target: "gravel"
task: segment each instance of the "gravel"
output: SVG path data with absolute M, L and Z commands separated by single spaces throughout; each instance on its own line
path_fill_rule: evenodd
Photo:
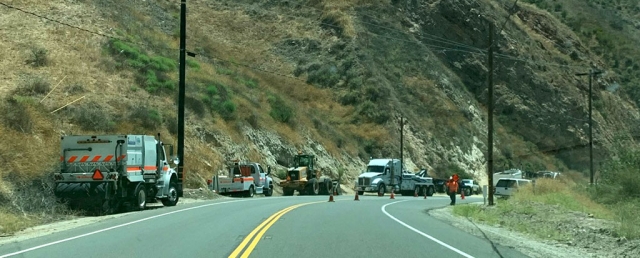
M 509 214 L 510 218 L 502 218 L 520 221 L 525 224 L 549 223 L 554 224 L 569 236 L 569 241 L 561 241 L 540 239 L 534 236 L 513 231 L 506 228 L 479 223 L 466 218 L 452 215 L 452 206 L 439 209 L 429 210 L 428 214 L 433 217 L 447 222 L 454 226 L 479 237 L 485 238 L 493 242 L 499 242 L 503 245 L 512 247 L 525 255 L 536 258 L 554 257 L 558 258 L 581 257 L 640 257 L 640 239 L 628 240 L 623 237 L 618 237 L 613 229 L 615 224 L 609 221 L 594 218 L 589 214 L 577 212 L 560 212 L 552 206 L 542 204 L 536 208 L 544 210 L 545 217 L 528 216 L 521 214 Z M 475 203 L 467 205 L 483 205 Z

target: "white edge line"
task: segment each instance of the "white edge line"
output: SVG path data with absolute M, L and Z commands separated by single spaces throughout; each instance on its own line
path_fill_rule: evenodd
M 230 203 L 260 200 L 264 198 L 254 198 L 256 199 L 234 200 L 221 202 L 217 202 L 178 210 L 156 215 L 137 220 L 122 224 L 99 230 L 64 239 L 51 242 L 26 249 L 11 253 L 0 256 L 2 258 L 13 256 L 35 250 L 65 242 L 92 235 L 111 230 L 130 225 L 153 219 L 165 216 L 190 210 L 213 206 L 218 205 Z M 267 198 L 270 199 L 278 199 L 283 197 L 277 197 L 275 198 Z
M 465 257 L 470 258 L 474 258 L 474 257 L 441 241 L 415 228 L 403 222 L 395 217 L 391 215 L 385 210 L 386 206 L 402 202 L 411 201 L 409 200 L 401 200 L 403 201 L 398 201 L 386 204 L 381 207 L 381 210 L 385 215 L 394 220 L 403 226 L 429 239 L 455 252 Z

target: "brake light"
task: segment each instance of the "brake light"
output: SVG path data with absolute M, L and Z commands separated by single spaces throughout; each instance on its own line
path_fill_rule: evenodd
M 100 180 L 104 179 L 104 178 L 100 170 L 98 169 L 96 169 L 93 174 L 92 179 L 95 180 Z

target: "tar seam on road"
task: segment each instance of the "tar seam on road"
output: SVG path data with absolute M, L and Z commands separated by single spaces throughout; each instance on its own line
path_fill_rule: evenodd
M 122 224 L 99 230 L 91 232 L 68 238 L 44 244 L 22 250 L 0 256 L 2 258 L 13 256 L 35 250 L 65 242 L 96 234 L 130 225 L 153 219 L 169 215 L 186 211 L 191 210 L 223 204 L 239 202 L 248 201 L 253 201 L 262 199 L 264 198 L 256 198 L 258 199 L 239 200 L 235 200 L 215 203 L 182 209 L 161 214 L 145 218 Z M 269 198 L 272 199 L 279 199 L 277 198 Z
M 228 258 L 235 258 L 246 248 L 245 252 L 239 257 L 243 258 L 247 258 L 251 253 L 262 237 L 270 227 L 284 215 L 290 211 L 302 206 L 318 203 L 325 202 L 327 201 L 320 201 L 318 202 L 311 202 L 299 204 L 291 206 L 279 211 L 272 215 L 255 228 L 240 244 L 231 254 Z M 253 240 L 247 247 L 247 244 L 252 238 Z
M 410 200 L 401 200 L 403 201 L 398 201 L 386 204 L 381 207 L 381 210 L 385 215 L 394 220 L 403 226 L 429 239 L 455 252 L 467 258 L 474 258 L 474 257 L 441 241 L 405 223 L 393 216 L 388 213 L 385 209 L 387 206 L 392 205 L 397 203 L 409 201 Z

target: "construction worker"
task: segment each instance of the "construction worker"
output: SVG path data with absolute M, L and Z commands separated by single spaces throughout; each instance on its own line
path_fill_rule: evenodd
M 457 174 L 454 174 L 446 183 L 446 184 L 451 201 L 450 205 L 455 205 L 457 191 L 459 186 L 458 183 L 459 178 Z

